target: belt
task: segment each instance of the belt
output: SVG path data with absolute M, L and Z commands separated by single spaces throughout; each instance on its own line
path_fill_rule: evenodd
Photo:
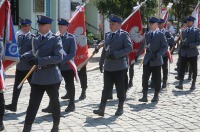
M 49 65 L 43 66 L 39 66 L 36 68 L 41 69 L 47 69 L 52 68 L 58 66 L 55 64 L 51 64 Z

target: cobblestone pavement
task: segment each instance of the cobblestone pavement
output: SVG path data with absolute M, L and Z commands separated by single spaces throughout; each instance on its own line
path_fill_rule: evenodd
M 61 113 L 60 132 L 115 132 L 129 131 L 132 132 L 153 132 L 151 131 L 160 132 L 178 132 L 176 131 L 185 132 L 200 132 L 200 78 L 198 74 L 197 89 L 193 91 L 189 90 L 191 83 L 186 79 L 184 82 L 184 90 L 178 90 L 174 88 L 178 83 L 174 78 L 176 74 L 174 70 L 177 57 L 176 53 L 174 56 L 174 63 L 170 65 L 170 71 L 168 83 L 168 87 L 161 91 L 159 104 L 149 102 L 145 103 L 138 102 L 138 100 L 142 95 L 141 91 L 142 87 L 141 86 L 142 68 L 139 68 L 139 63 L 135 67 L 134 86 L 127 92 L 127 100 L 124 106 L 124 114 L 119 117 L 114 116 L 114 114 L 117 109 L 118 100 L 117 99 L 115 90 L 113 90 L 114 96 L 114 100 L 108 101 L 104 117 L 95 116 L 92 111 L 97 108 L 100 101 L 103 84 L 103 74 L 93 67 L 98 66 L 97 60 L 98 60 L 100 54 L 98 54 L 88 65 L 88 81 L 87 98 L 83 101 L 78 100 L 81 91 L 80 84 L 76 83 L 76 112 L 66 114 L 64 111 L 68 104 L 68 101 L 60 99 L 61 109 Z M 5 132 L 21 132 L 22 130 L 28 103 L 30 91 L 30 86 L 25 82 L 18 104 L 18 109 L 16 113 L 6 111 L 4 120 L 5 128 Z M 41 109 L 47 107 L 49 99 L 45 93 L 37 115 L 37 116 L 33 125 L 32 131 L 43 132 L 49 132 L 52 127 L 52 119 L 50 114 L 42 113 Z M 6 105 L 11 102 L 13 82 L 14 72 L 15 70 L 13 66 L 7 73 L 7 81 L 8 86 L 5 95 Z M 64 82 L 62 82 L 60 89 L 60 96 L 65 95 Z M 151 100 L 153 96 L 153 90 L 149 90 L 148 99 Z M 200 69 L 199 65 L 197 69 Z

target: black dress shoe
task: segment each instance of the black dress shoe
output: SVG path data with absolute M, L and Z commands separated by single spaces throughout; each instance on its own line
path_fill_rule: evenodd
M 47 108 L 42 109 L 42 112 L 48 113 L 52 113 L 52 107 L 51 106 L 47 106 Z
M 15 112 L 16 112 L 17 108 L 15 105 L 11 104 L 7 105 L 5 105 L 5 109 L 8 110 Z
M 122 115 L 124 111 L 123 112 L 123 108 L 118 108 L 116 112 L 115 111 L 115 116 L 121 116 Z
M 59 132 L 59 127 L 53 127 L 51 130 L 51 132 Z
M 4 130 L 4 126 L 3 123 L 0 123 L 0 131 L 3 131 Z
M 175 88 L 182 90 L 183 90 L 183 85 L 179 85 L 175 86 Z
M 79 98 L 80 100 L 84 100 L 86 97 L 86 91 L 84 90 L 83 89 Z
M 180 80 L 179 76 L 175 76 L 175 79 Z
M 97 110 L 93 110 L 93 113 L 99 115 L 100 116 L 104 116 L 105 106 L 106 108 L 106 103 L 100 103 L 99 109 Z
M 159 100 L 159 99 L 158 95 L 154 95 L 153 99 L 150 101 L 153 102 L 157 103 Z
M 139 99 L 139 102 L 148 102 L 148 101 L 147 97 L 141 97 L 143 98 Z
M 66 95 L 61 97 L 61 99 L 70 99 L 69 95 L 67 93 Z
M 191 85 L 190 90 L 195 90 L 196 88 L 196 86 L 195 85 Z
M 93 113 L 99 115 L 100 116 L 104 116 L 104 110 L 103 109 L 99 109 L 97 110 L 93 110 Z
M 73 100 L 72 102 L 70 101 L 67 108 L 66 107 L 65 112 L 73 112 L 75 109 L 75 105 Z

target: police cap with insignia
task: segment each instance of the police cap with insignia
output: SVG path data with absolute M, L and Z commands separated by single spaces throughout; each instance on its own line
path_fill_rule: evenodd
M 57 18 L 58 24 L 59 25 L 63 25 L 68 26 L 69 24 L 69 23 L 66 19 L 60 18 L 58 20 Z
M 120 24 L 122 23 L 122 18 L 116 15 L 111 15 L 109 19 L 109 22 L 116 22 Z
M 53 20 L 52 18 L 45 16 L 41 15 L 37 15 L 38 20 L 37 21 L 38 24 L 52 24 Z
M 197 19 L 195 17 L 191 16 L 190 15 L 187 19 L 187 21 L 193 21 L 193 22 Z
M 21 25 L 31 25 L 31 20 L 27 19 L 21 19 L 20 21 Z
M 158 23 L 165 23 L 165 20 L 164 19 L 160 19 L 159 18 Z
M 158 21 L 159 19 L 155 17 L 150 17 L 149 20 L 150 23 L 158 23 Z

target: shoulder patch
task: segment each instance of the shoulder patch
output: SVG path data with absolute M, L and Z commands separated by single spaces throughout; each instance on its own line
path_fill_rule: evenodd
M 107 32 L 106 35 L 110 34 L 110 32 Z
M 70 38 L 75 38 L 75 36 L 74 35 L 69 33 L 68 36 Z

